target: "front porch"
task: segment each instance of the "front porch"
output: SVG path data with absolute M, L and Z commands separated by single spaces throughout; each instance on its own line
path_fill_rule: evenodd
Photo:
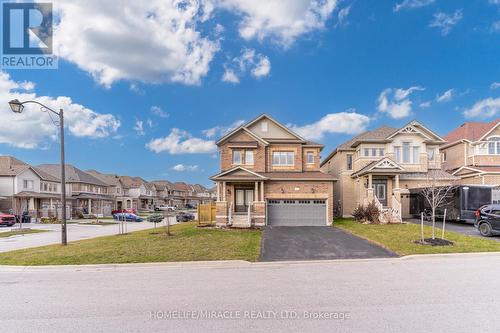
M 233 181 L 222 181 L 216 182 L 217 193 L 216 210 L 216 218 L 218 226 L 247 227 L 256 226 L 265 226 L 266 215 L 264 192 L 265 182 L 261 181 L 235 180 Z
M 378 219 L 383 223 L 398 223 L 402 222 L 402 201 L 400 181 L 400 174 L 405 170 L 393 161 L 387 158 L 385 158 L 379 161 L 371 163 L 357 173 L 353 174 L 353 178 L 357 178 L 358 192 L 358 197 L 357 204 L 366 206 L 373 202 L 381 213 Z

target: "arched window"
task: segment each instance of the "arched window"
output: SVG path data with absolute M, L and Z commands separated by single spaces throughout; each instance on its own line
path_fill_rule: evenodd
M 488 154 L 493 155 L 500 155 L 500 137 L 498 136 L 494 136 L 489 138 L 488 139 Z

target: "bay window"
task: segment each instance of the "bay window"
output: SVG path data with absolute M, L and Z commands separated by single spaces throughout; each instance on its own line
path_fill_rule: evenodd
M 500 137 L 494 137 L 487 140 L 489 141 L 488 146 L 488 154 L 491 155 L 500 155 Z

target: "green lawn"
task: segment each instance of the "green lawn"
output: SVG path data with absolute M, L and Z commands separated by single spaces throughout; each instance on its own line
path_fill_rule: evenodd
M 16 235 L 30 234 L 37 233 L 46 232 L 47 230 L 28 229 L 18 229 L 7 232 L 1 232 L 0 234 L 0 238 L 4 238 L 9 237 Z
M 54 245 L 14 251 L 0 254 L 0 265 L 53 265 L 86 264 L 133 263 L 218 260 L 239 260 L 258 261 L 260 252 L 261 230 L 226 230 L 207 228 L 197 228 L 195 223 L 182 223 L 171 227 L 171 231 L 175 236 L 168 237 L 163 232 L 164 228 L 151 229 L 123 235 L 110 236 L 68 243 L 68 246 Z
M 420 225 L 412 224 L 398 224 L 376 225 L 371 224 L 367 225 L 359 223 L 349 219 L 336 219 L 334 225 L 355 235 L 373 242 L 401 255 L 424 254 L 451 253 L 482 252 L 500 252 L 500 242 L 484 238 L 468 236 L 453 232 L 445 232 L 445 239 L 454 242 L 454 246 L 435 246 L 414 244 L 414 241 L 421 239 L 421 229 Z M 432 228 L 425 226 L 424 233 L 426 239 L 432 237 Z M 441 236 L 441 230 L 436 228 L 436 236 Z

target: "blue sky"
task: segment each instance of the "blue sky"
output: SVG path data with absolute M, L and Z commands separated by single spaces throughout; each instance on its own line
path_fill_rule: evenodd
M 67 136 L 67 161 L 83 169 L 93 168 L 104 172 L 141 176 L 147 179 L 165 179 L 210 184 L 208 177 L 219 170 L 213 142 L 229 128 L 266 112 L 283 123 L 293 125 L 298 132 L 326 145 L 324 157 L 340 143 L 363 130 L 383 125 L 401 126 L 413 119 L 419 120 L 442 136 L 465 121 L 489 121 L 500 116 L 500 0 L 445 1 L 441 0 L 345 1 L 270 0 L 267 4 L 238 0 L 181 1 L 159 0 L 145 4 L 124 0 L 120 10 L 109 4 L 98 6 L 99 1 L 70 0 L 56 4 L 58 20 L 54 40 L 60 57 L 58 70 L 3 70 L 0 79 L 0 117 L 0 154 L 13 155 L 32 164 L 57 162 L 59 154 L 55 131 L 46 115 L 31 108 L 21 117 L 10 112 L 5 102 L 14 97 L 34 97 L 55 107 L 64 106 L 69 118 Z

